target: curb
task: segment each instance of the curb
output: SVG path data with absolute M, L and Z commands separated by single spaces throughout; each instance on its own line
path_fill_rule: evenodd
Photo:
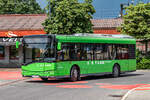
M 139 88 L 141 88 L 145 86 L 149 86 L 150 84 L 145 85 L 141 86 L 140 86 L 132 89 L 127 92 L 122 98 L 121 100 L 126 100 L 126 99 L 128 96 L 130 94 L 135 90 Z

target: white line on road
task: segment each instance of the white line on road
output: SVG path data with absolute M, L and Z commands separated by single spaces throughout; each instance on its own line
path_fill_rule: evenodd
M 121 100 L 126 100 L 126 98 L 127 98 L 130 93 L 131 95 L 131 91 L 132 92 L 135 90 L 144 86 L 148 86 L 149 84 L 141 86 L 140 86 L 132 89 L 127 92 L 122 98 Z

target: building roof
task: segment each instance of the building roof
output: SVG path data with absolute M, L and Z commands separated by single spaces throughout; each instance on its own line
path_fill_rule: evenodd
M 1 32 L 3 29 L 3 31 L 5 30 L 9 31 L 12 30 L 10 31 L 17 30 L 42 30 L 43 28 L 43 26 L 41 25 L 44 21 L 46 19 L 46 15 L 44 14 L 22 14 L 24 15 L 18 14 L 13 14 L 9 15 L 0 15 L 0 28 Z
M 92 20 L 93 26 L 94 24 L 93 28 L 96 29 L 104 29 L 115 28 L 119 26 L 121 26 L 122 22 L 123 24 L 123 19 L 119 18 L 114 18 L 116 19 L 96 19 L 98 20 L 94 19 Z
M 4 31 L 8 30 L 6 31 L 21 30 L 43 30 L 43 26 L 41 24 L 43 23 L 47 16 L 45 15 L 47 14 L 13 14 L 9 15 L 8 14 L 4 15 L 0 15 L 0 31 Z M 104 29 L 110 28 L 108 29 L 113 28 L 115 28 L 119 26 L 120 26 L 123 21 L 121 18 L 116 18 L 118 19 L 96 19 L 98 20 L 93 19 L 91 20 L 94 26 L 92 27 L 95 29 L 101 29 L 106 28 Z

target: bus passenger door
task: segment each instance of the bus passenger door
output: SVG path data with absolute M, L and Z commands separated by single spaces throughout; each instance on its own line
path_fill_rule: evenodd
M 93 44 L 88 44 L 86 45 L 86 49 L 87 63 L 87 73 L 90 74 L 94 73 L 95 71 L 95 69 L 93 57 Z

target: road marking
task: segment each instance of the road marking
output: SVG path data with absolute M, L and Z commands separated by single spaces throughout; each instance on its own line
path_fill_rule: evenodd
M 25 78 L 27 79 L 22 79 L 16 80 L 9 82 L 7 82 L 0 84 L 0 86 L 4 86 L 8 85 L 22 81 L 25 81 L 32 78 Z
M 59 85 L 59 83 L 44 83 L 44 85 L 55 85 L 53 86 L 58 85 Z
M 92 88 L 92 86 L 86 85 L 60 85 L 55 87 L 64 88 Z
M 142 84 L 128 85 L 115 85 L 109 84 L 111 85 L 103 85 L 99 87 L 101 88 L 114 89 L 128 90 L 135 89 L 133 88 L 139 87 L 144 85 L 148 85 L 146 84 Z
M 148 86 L 149 84 L 141 86 L 140 86 L 132 89 L 127 92 L 122 98 L 121 100 L 125 100 L 128 96 L 130 94 L 132 93 L 130 92 L 134 92 L 132 91 L 139 89 L 137 88 L 141 88 L 145 86 Z

